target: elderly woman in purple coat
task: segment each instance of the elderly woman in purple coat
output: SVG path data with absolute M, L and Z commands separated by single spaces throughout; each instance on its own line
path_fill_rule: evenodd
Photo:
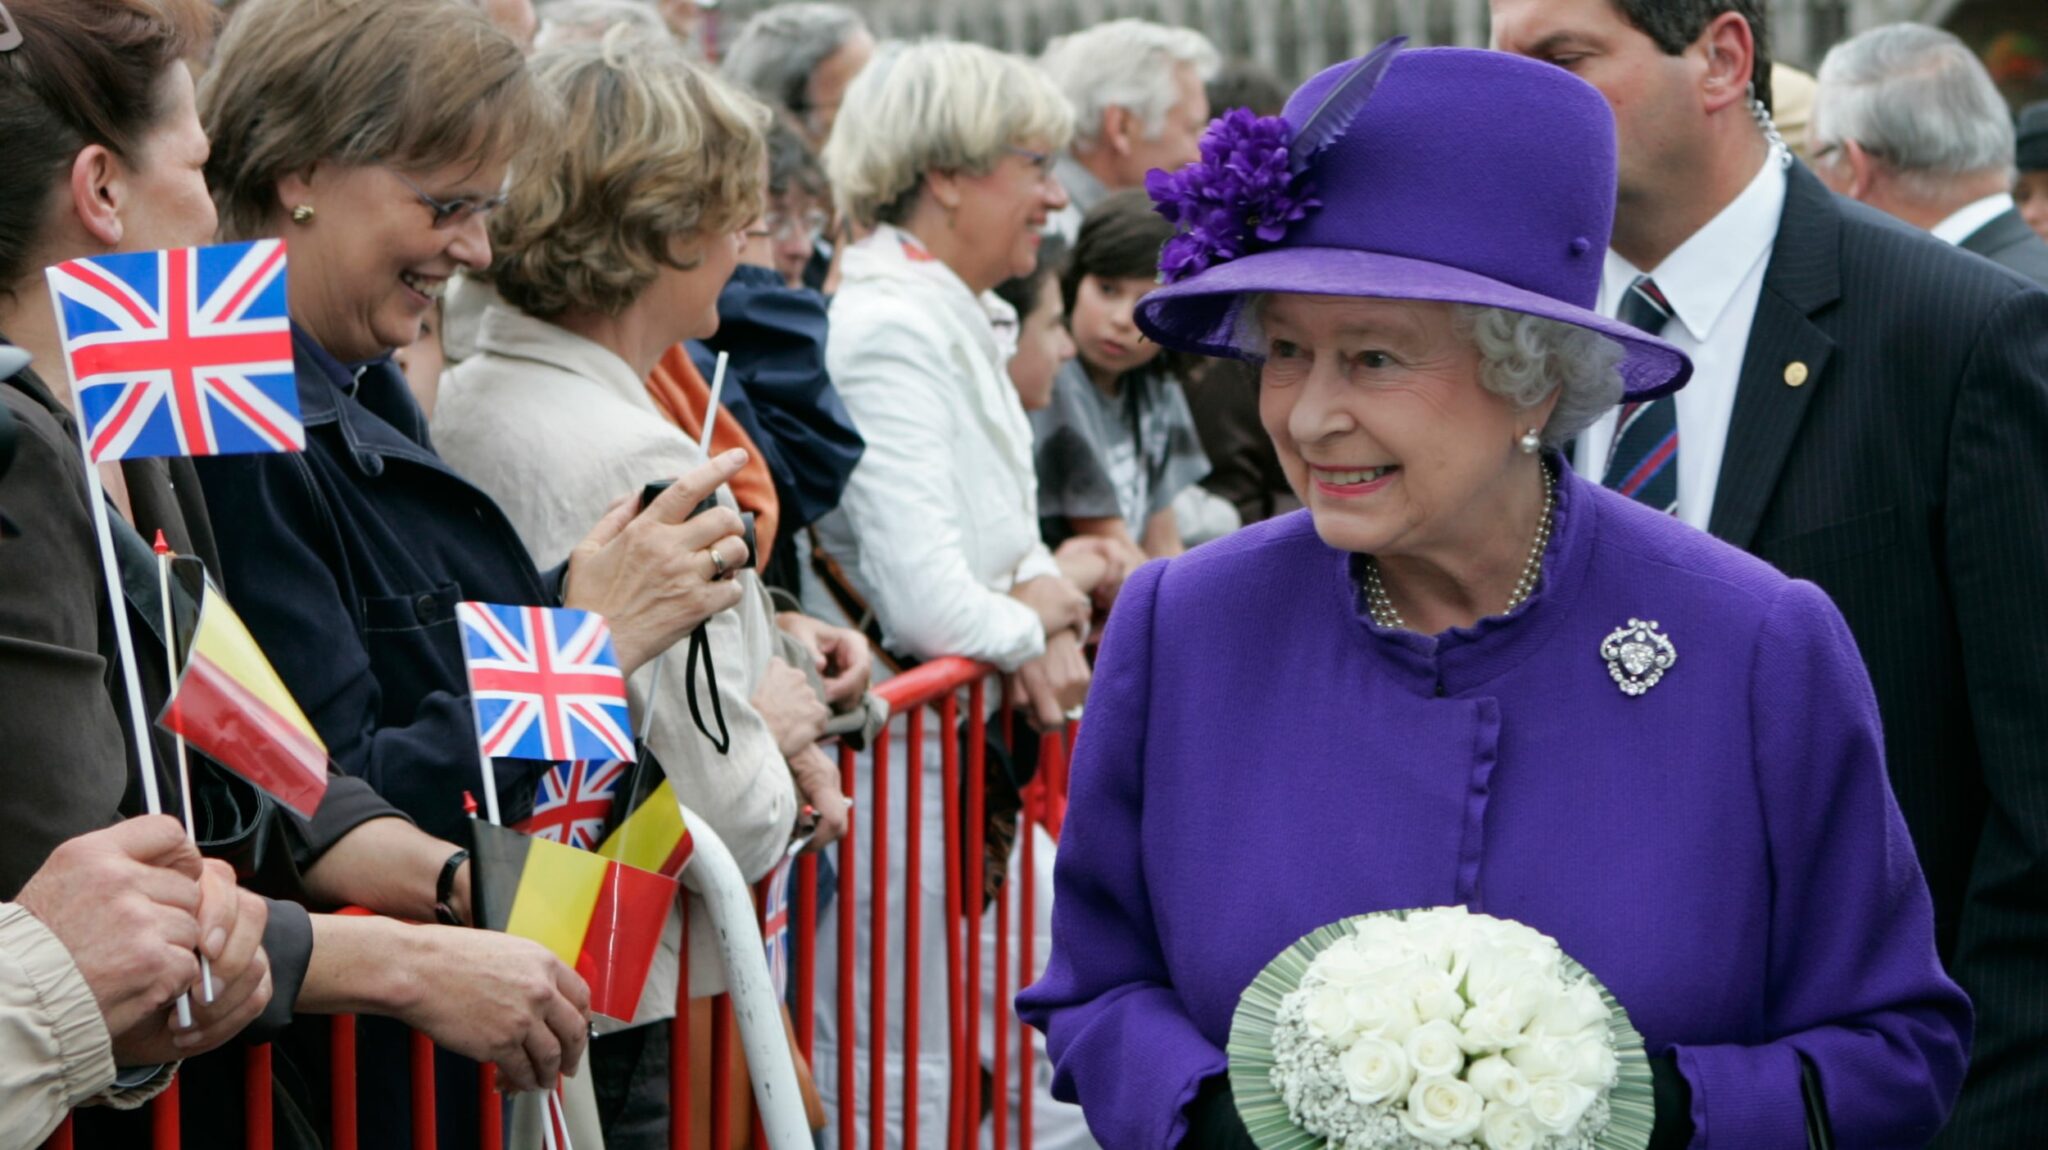
M 1260 416 L 1306 509 L 1134 574 L 1109 624 L 1080 742 L 1057 872 L 1053 956 L 1019 1007 L 1049 1038 L 1060 1096 L 1079 1101 L 1099 1141 L 1115 1150 L 1248 1145 L 1229 1098 L 1224 1049 L 1241 992 L 1271 958 L 1313 929 L 1362 912 L 1457 904 L 1539 928 L 1606 983 L 1645 1037 L 1656 1084 L 1656 1146 L 1793 1148 L 1826 1136 L 1853 1148 L 1925 1145 L 1940 1127 L 1964 1078 L 1971 1008 L 1937 963 L 1928 893 L 1887 783 L 1874 700 L 1850 633 L 1821 591 L 1567 469 L 1557 449 L 1609 406 L 1672 392 L 1691 372 L 1676 349 L 1594 312 L 1616 176 L 1614 127 L 1600 95 L 1560 69 L 1490 52 L 1392 49 L 1315 77 L 1270 121 L 1237 112 L 1212 126 L 1201 164 L 1151 179 L 1155 199 L 1182 223 L 1139 324 L 1166 347 L 1260 362 Z

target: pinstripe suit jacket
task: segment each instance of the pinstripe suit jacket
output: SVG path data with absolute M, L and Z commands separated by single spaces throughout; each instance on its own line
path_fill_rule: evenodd
M 1826 589 L 1846 617 L 1868 666 L 1882 712 L 1889 772 L 1933 894 L 1943 961 L 1975 1001 L 1978 1017 L 1971 1075 L 1941 1147 L 2025 1146 L 2048 1125 L 2048 294 L 2015 275 L 1830 193 L 1805 169 L 1796 167 L 1748 344 L 1710 526 L 1712 533 Z

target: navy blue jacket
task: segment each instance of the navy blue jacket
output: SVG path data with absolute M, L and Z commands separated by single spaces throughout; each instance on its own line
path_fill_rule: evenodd
M 424 417 L 388 359 L 347 369 L 294 327 L 295 366 L 308 443 L 302 454 L 224 456 L 197 460 L 236 607 L 346 774 L 360 776 L 431 835 L 464 840 L 464 791 L 482 798 L 481 774 L 454 607 L 464 599 L 514 604 L 557 604 L 561 577 L 536 570 L 513 528 L 491 499 L 444 464 L 431 447 Z M 504 759 L 496 765 L 501 805 L 508 819 L 528 809 L 542 765 Z

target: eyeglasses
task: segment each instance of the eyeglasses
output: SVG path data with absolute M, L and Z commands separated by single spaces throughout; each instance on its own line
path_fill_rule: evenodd
M 1006 154 L 1026 159 L 1037 169 L 1041 178 L 1049 177 L 1053 174 L 1058 158 L 1054 153 L 1041 152 L 1014 146 L 1004 148 Z
M 485 199 L 462 197 L 444 201 L 430 195 L 396 168 L 386 166 L 388 170 L 408 188 L 423 205 L 427 206 L 432 214 L 432 225 L 436 230 L 460 226 L 473 218 L 482 218 L 503 207 L 509 198 L 505 192 Z
M 822 235 L 829 223 L 829 218 L 824 211 L 813 210 L 799 215 L 788 215 L 770 212 L 760 222 L 761 232 L 755 233 L 778 241 L 802 235 L 814 240 Z

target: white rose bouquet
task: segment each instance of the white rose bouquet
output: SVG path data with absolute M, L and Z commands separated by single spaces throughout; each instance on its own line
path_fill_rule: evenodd
M 1247 1128 L 1263 1150 L 1434 1150 L 1642 1150 L 1655 1120 L 1649 1069 L 1640 1038 L 1605 988 L 1546 935 L 1519 923 L 1449 907 L 1361 916 L 1322 928 L 1277 957 L 1245 993 L 1234 1020 L 1229 1051 L 1232 1087 Z

